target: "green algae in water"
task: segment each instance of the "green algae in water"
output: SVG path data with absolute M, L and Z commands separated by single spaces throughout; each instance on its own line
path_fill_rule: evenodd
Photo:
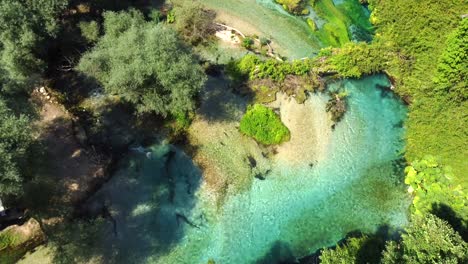
M 377 75 L 359 80 L 345 80 L 330 85 L 330 90 L 346 90 L 349 95 L 349 110 L 332 134 L 325 159 L 316 162 L 312 168 L 307 164 L 293 165 L 277 160 L 266 180 L 254 180 L 250 189 L 228 197 L 223 207 L 218 210 L 207 199 L 208 192 L 198 192 L 194 189 L 187 195 L 185 180 L 196 179 L 190 186 L 196 186 L 200 173 L 180 150 L 169 167 L 173 170 L 168 178 L 165 167 L 168 146 L 155 147 L 152 161 L 142 157 L 134 158 L 144 162 L 144 169 L 134 176 L 134 181 L 141 184 L 112 184 L 114 195 L 104 198 L 110 200 L 111 209 L 118 212 L 119 240 L 126 242 L 120 245 L 111 239 L 109 243 L 123 256 L 129 255 L 140 263 L 206 263 L 210 258 L 222 264 L 263 263 L 276 263 L 312 253 L 320 248 L 333 245 L 351 231 L 373 232 L 385 225 L 395 228 L 403 227 L 407 221 L 406 213 L 409 201 L 402 182 L 403 174 L 395 164 L 400 157 L 404 145 L 402 139 L 404 128 L 400 125 L 406 116 L 406 107 L 391 93 L 378 87 L 390 85 L 386 76 Z M 170 184 L 176 185 L 174 196 L 175 202 L 171 202 Z M 119 178 L 129 180 L 125 168 L 115 181 L 119 182 Z M 324 106 L 328 98 L 324 95 L 315 95 Z

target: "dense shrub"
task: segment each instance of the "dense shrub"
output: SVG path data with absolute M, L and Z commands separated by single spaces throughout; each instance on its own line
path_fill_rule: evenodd
M 46 55 L 47 51 L 47 46 L 45 40 L 56 35 L 58 30 L 57 15 L 68 5 L 68 0 L 0 0 L 0 92 L 5 93 L 16 93 L 31 89 L 33 85 L 39 81 L 46 65 L 43 59 Z
M 336 248 L 330 249 L 332 248 L 325 249 L 321 251 L 320 260 L 322 264 L 331 264 L 366 263 L 380 263 L 380 255 L 385 246 L 385 241 L 381 238 L 377 236 L 370 236 L 364 235 L 360 237 L 351 237 L 346 240 L 346 242 L 341 245 L 337 245 Z
M 240 131 L 245 134 L 252 137 L 259 142 L 266 145 L 277 144 L 288 141 L 290 137 L 290 133 L 288 129 L 281 121 L 280 117 L 273 112 L 273 110 L 265 106 L 258 104 L 249 107 L 246 113 L 243 117 L 240 123 Z
M 346 44 L 341 48 L 334 48 L 336 49 L 329 48 L 321 51 L 319 55 L 325 57 L 326 61 L 323 65 L 325 71 L 333 71 L 344 77 L 358 78 L 365 75 L 381 72 L 385 69 L 389 62 L 391 56 L 389 56 L 387 51 L 377 44 L 369 45 L 362 43 L 350 43 Z
M 461 22 L 459 27 L 448 37 L 445 50 L 440 57 L 437 67 L 437 74 L 435 80 L 437 87 L 450 97 L 455 98 L 456 101 L 465 101 L 468 97 L 468 50 L 468 19 L 463 19 Z
M 346 263 L 372 263 L 395 264 L 426 263 L 465 263 L 468 261 L 466 254 L 468 246 L 456 232 L 444 221 L 431 214 L 429 214 L 424 217 L 418 216 L 412 216 L 409 226 L 405 228 L 400 241 L 388 241 L 385 246 L 384 237 L 377 235 L 369 237 L 365 236 L 358 238 L 353 237 L 347 239 L 345 243 L 336 246 L 336 248 L 330 248 L 322 250 L 320 258 L 321 262 L 325 264 Z
M 242 42 L 242 46 L 247 49 L 251 49 L 254 44 L 254 40 L 250 37 L 246 37 L 244 38 L 243 38 Z
M 382 263 L 387 264 L 426 263 L 467 263 L 468 259 L 467 255 L 468 249 L 467 243 L 463 241 L 459 234 L 454 231 L 446 222 L 430 214 L 424 217 L 413 216 L 410 225 L 406 228 L 402 236 L 402 240 L 398 242 L 389 242 L 383 254 Z
M 187 1 L 182 6 L 174 8 L 175 16 L 175 26 L 177 30 L 184 38 L 188 42 L 195 45 L 202 42 L 206 42 L 209 38 L 215 31 L 215 27 L 213 21 L 215 17 L 215 12 L 203 9 L 199 2 L 193 2 Z
M 432 211 L 434 206 L 438 204 L 444 204 L 451 207 L 456 212 L 460 214 L 463 218 L 468 219 L 468 196 L 462 192 L 460 185 L 453 185 L 453 175 L 450 169 L 442 166 L 436 161 L 434 157 L 429 156 L 422 160 L 413 161 L 405 170 L 406 174 L 405 182 L 409 187 L 408 191 L 414 196 L 413 203 L 413 210 L 416 215 L 423 215 Z
M 296 60 L 292 62 L 283 62 L 273 59 L 269 59 L 263 60 L 252 54 L 249 54 L 237 61 L 231 61 L 227 67 L 227 70 L 230 76 L 237 80 L 248 79 L 252 80 L 255 79 L 270 79 L 274 81 L 283 81 L 288 75 L 303 76 L 312 72 L 313 62 L 312 60 Z
M 99 38 L 100 30 L 99 25 L 96 21 L 84 22 L 84 21 L 79 23 L 79 27 L 81 31 L 82 36 L 85 38 L 88 43 L 92 43 L 96 42 Z
M 9 109 L 4 101 L 0 97 L 0 194 L 2 194 L 2 198 L 9 196 L 18 196 L 22 194 L 22 185 L 24 178 L 23 172 L 27 163 L 27 157 L 32 140 L 30 124 L 30 120 L 27 116 L 21 115 L 17 116 Z
M 105 35 L 99 40 L 94 49 L 84 55 L 78 66 L 78 70 L 90 77 L 95 78 L 104 88 L 107 93 L 117 95 L 134 105 L 139 112 L 153 112 L 163 116 L 185 114 L 185 112 L 193 110 L 195 106 L 194 98 L 205 82 L 206 76 L 201 67 L 197 62 L 189 49 L 183 44 L 174 31 L 164 25 L 146 22 L 140 12 L 133 10 L 129 12 L 104 12 L 104 25 Z

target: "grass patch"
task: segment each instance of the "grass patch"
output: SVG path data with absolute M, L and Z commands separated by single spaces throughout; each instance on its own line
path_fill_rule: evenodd
M 265 106 L 258 104 L 254 105 L 249 107 L 246 113 L 243 117 L 240 123 L 240 131 L 244 134 L 249 136 L 253 138 L 257 141 L 263 144 L 267 145 L 278 144 L 290 140 L 290 133 L 287 127 L 281 122 L 280 117 L 273 112 L 273 110 Z

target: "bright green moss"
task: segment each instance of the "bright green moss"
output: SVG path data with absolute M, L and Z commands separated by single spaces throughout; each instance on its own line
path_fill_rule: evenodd
M 265 106 L 258 104 L 254 105 L 249 107 L 246 113 L 243 117 L 240 123 L 240 131 L 244 134 L 252 137 L 259 142 L 266 145 L 278 144 L 290 140 L 290 133 L 287 127 L 281 122 L 280 117 L 273 112 L 273 110 Z

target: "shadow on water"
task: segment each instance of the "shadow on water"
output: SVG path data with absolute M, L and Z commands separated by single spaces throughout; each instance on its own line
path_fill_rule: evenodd
M 77 258 L 83 261 L 88 261 L 94 257 L 100 257 L 106 263 L 144 263 L 150 257 L 156 257 L 166 253 L 183 238 L 186 231 L 195 228 L 202 228 L 205 224 L 205 218 L 202 212 L 197 214 L 192 211 L 196 203 L 195 193 L 199 187 L 201 180 L 201 172 L 194 164 L 188 156 L 174 146 L 164 145 L 150 149 L 146 149 L 143 153 L 131 153 L 127 159 L 121 164 L 121 168 L 109 182 L 93 197 L 88 201 L 86 216 L 88 220 L 75 223 L 73 228 L 77 229 L 85 223 L 91 229 L 93 233 L 75 231 L 75 239 L 69 244 L 81 250 L 74 250 L 66 253 L 66 259 Z M 80 253 L 86 250 L 86 254 Z
M 256 261 L 255 260 L 255 264 L 289 264 L 296 263 L 292 251 L 289 246 L 286 242 L 280 241 L 279 240 L 274 242 L 269 251 L 262 257 Z

